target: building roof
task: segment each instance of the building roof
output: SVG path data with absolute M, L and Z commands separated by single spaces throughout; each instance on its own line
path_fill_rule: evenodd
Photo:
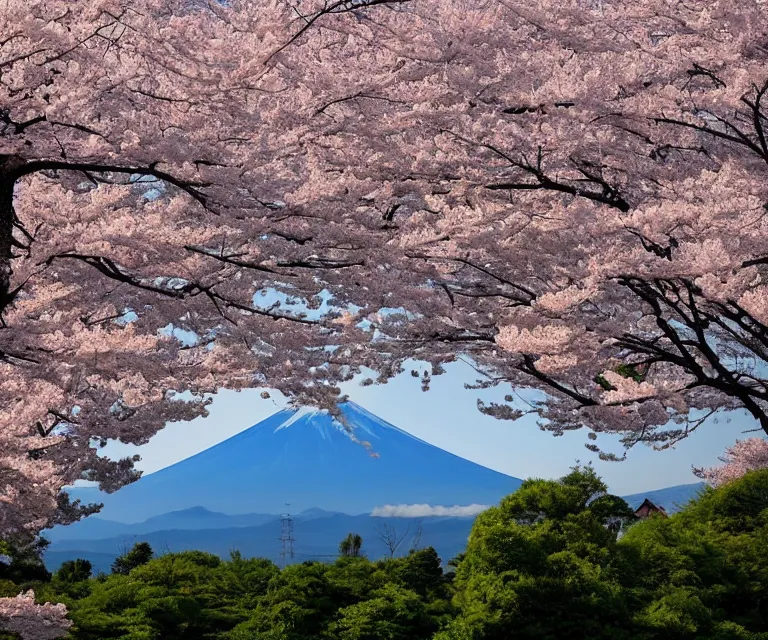
M 660 513 L 666 516 L 667 515 L 666 510 L 662 507 L 653 503 L 649 498 L 645 498 L 643 502 L 634 512 L 637 517 L 640 517 L 639 512 L 645 507 L 647 507 L 649 511 L 656 512 Z

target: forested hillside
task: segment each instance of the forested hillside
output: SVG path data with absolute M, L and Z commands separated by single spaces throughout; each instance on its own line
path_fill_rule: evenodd
M 476 518 L 465 552 L 450 562 L 446 571 L 433 547 L 414 550 L 399 558 L 367 558 L 362 553 L 364 541 L 352 531 L 340 544 L 338 557 L 328 562 L 309 561 L 280 569 L 274 562 L 233 552 L 228 560 L 200 551 L 156 555 L 148 543 L 140 543 L 115 561 L 110 574 L 93 575 L 87 560 L 67 562 L 51 577 L 39 563 L 40 546 L 23 551 L 5 542 L 6 564 L 0 564 L 0 595 L 13 595 L 22 588 L 35 587 L 39 601 L 65 602 L 74 622 L 69 637 L 73 640 L 499 640 L 504 639 L 573 640 L 768 640 L 768 470 L 753 472 L 717 490 L 704 489 L 700 497 L 674 516 L 635 521 L 625 500 L 606 493 L 605 486 L 590 468 L 577 468 L 559 481 L 526 480 L 521 489 Z

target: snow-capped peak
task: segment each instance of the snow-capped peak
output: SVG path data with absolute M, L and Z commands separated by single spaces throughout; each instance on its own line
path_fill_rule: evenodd
M 340 405 L 343 422 L 318 408 L 283 409 L 250 428 L 206 450 L 145 477 L 113 494 L 92 500 L 106 503 L 102 516 L 117 521 L 144 521 L 153 516 L 196 506 L 215 512 L 232 514 L 281 513 L 287 501 L 295 514 L 310 508 L 354 514 L 368 513 L 383 505 L 493 505 L 517 488 L 521 481 L 463 459 L 420 440 L 353 403 Z
M 275 428 L 275 432 L 281 430 L 290 426 L 303 419 L 307 419 L 328 412 L 312 407 L 301 407 L 294 412 L 288 419 Z

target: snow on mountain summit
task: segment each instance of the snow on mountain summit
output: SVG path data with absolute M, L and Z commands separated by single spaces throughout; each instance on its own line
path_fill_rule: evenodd
M 125 522 L 139 522 L 156 515 L 196 507 L 227 514 L 280 513 L 288 507 L 293 514 L 313 508 L 352 514 L 369 513 L 383 505 L 456 505 L 493 504 L 519 487 L 520 480 L 486 468 L 437 448 L 390 424 L 350 401 L 340 406 L 346 426 L 324 411 L 308 408 L 282 410 L 217 445 L 141 479 L 111 495 L 83 496 L 87 501 L 97 499 L 106 504 L 99 517 Z M 78 497 L 78 490 L 72 490 L 72 498 Z
M 312 417 L 321 416 L 328 413 L 321 410 L 309 407 L 303 407 L 296 410 L 283 422 L 274 429 L 276 432 L 282 429 L 289 427 L 299 421 L 312 421 Z
M 386 431 L 394 431 L 401 435 L 423 442 L 411 434 L 392 425 L 352 401 L 342 404 L 342 412 L 350 429 L 330 415 L 327 411 L 309 407 L 304 407 L 297 409 L 283 422 L 274 429 L 275 432 L 299 423 L 306 427 L 314 427 L 324 439 L 331 437 L 330 429 L 341 433 L 355 441 L 364 440 L 369 437 L 379 440 Z

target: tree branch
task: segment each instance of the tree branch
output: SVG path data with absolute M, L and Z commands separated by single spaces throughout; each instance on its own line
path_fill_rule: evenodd
M 27 163 L 20 166 L 9 175 L 14 182 L 24 176 L 37 172 L 51 170 L 77 171 L 103 173 L 107 172 L 129 174 L 151 175 L 178 188 L 189 195 L 208 211 L 215 213 L 208 205 L 208 197 L 199 190 L 212 184 L 205 182 L 190 182 L 181 180 L 166 172 L 156 169 L 157 162 L 146 166 L 126 166 L 95 163 L 59 161 L 49 160 L 41 160 Z

